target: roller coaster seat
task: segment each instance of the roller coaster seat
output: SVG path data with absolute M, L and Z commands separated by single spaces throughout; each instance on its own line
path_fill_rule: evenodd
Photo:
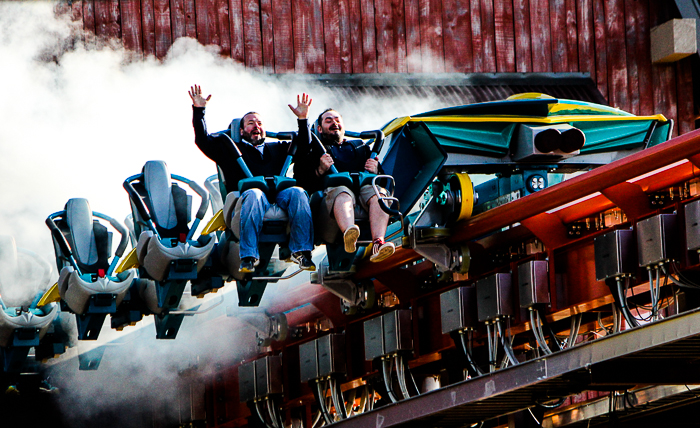
M 359 241 L 372 241 L 371 233 L 369 225 L 369 216 L 368 207 L 364 206 L 362 194 L 368 190 L 374 191 L 371 186 L 373 178 L 378 175 L 365 172 L 354 173 L 342 172 L 326 176 L 324 183 L 325 191 L 319 191 L 312 195 L 310 202 L 311 208 L 314 215 L 315 234 L 317 242 L 330 243 L 338 243 L 342 238 L 342 234 L 325 201 L 324 197 L 330 188 L 335 188 L 332 197 L 336 197 L 341 193 L 349 193 L 354 198 L 354 214 L 355 222 L 361 230 Z M 389 192 L 382 187 L 378 187 L 381 193 L 387 196 Z M 363 198 L 368 200 L 372 196 Z
M 112 232 L 95 217 L 86 198 L 73 198 L 66 203 L 64 211 L 51 217 L 72 250 L 72 256 L 77 264 L 78 270 L 70 263 L 69 255 L 65 254 L 56 238 L 53 238 L 56 254 L 57 265 L 60 271 L 58 283 L 59 294 L 73 313 L 80 314 L 87 312 L 91 301 L 101 296 L 102 306 L 116 308 L 122 301 L 136 275 L 136 270 L 132 269 L 120 273 L 115 276 L 111 276 L 109 260 L 111 254 Z M 116 225 L 123 236 L 115 257 L 120 257 L 126 247 L 127 233 L 123 227 Z M 115 221 L 103 215 L 98 214 L 112 223 Z
M 239 247 L 241 215 L 241 198 L 237 192 L 230 192 L 227 196 L 224 204 L 223 215 L 226 226 L 230 233 L 228 239 L 224 238 L 223 242 L 224 246 L 220 252 L 221 260 L 235 279 L 243 279 L 244 275 L 238 272 L 240 261 Z M 259 245 L 279 245 L 281 254 L 287 253 L 290 228 L 289 219 L 287 213 L 275 204 L 272 198 L 272 203 L 264 215 L 262 231 L 258 238 Z M 245 190 L 266 193 L 258 187 L 249 187 Z M 279 191 L 290 187 L 287 182 Z M 291 185 L 295 184 L 292 179 Z
M 263 216 L 263 229 L 258 242 L 266 242 L 283 243 L 287 241 L 289 229 L 289 219 L 287 213 L 275 204 L 273 202 Z M 233 194 L 228 194 L 223 212 L 227 227 L 231 230 L 236 240 L 240 239 L 240 231 L 241 209 L 240 198 L 233 197 Z M 247 189 L 256 192 L 263 192 L 259 189 Z
M 211 236 L 204 236 L 196 241 L 188 239 L 192 231 L 188 226 L 191 215 L 192 198 L 172 180 L 165 163 L 161 161 L 150 161 L 145 164 L 142 173 L 132 187 L 142 199 L 151 219 L 143 217 L 132 195 L 131 202 L 134 219 L 134 229 L 137 236 L 137 256 L 140 264 L 151 278 L 157 281 L 164 281 L 170 276 L 177 275 L 179 279 L 194 279 L 197 272 L 202 269 L 214 246 L 214 241 Z M 184 182 L 204 196 L 197 217 L 198 221 L 204 214 L 208 200 L 208 194 L 194 183 L 181 177 L 172 177 Z M 195 268 L 196 272 L 183 273 L 187 266 Z M 147 229 L 150 219 L 155 227 Z
M 39 346 L 41 340 L 49 330 L 53 322 L 59 314 L 58 305 L 54 303 L 50 303 L 37 307 L 38 297 L 28 306 L 27 301 L 19 302 L 16 306 L 8 307 L 0 297 L 0 372 L 19 372 L 23 365 L 30 348 Z M 0 284 L 2 292 L 21 289 L 23 294 L 29 288 L 42 288 L 48 285 L 52 269 L 49 264 L 32 252 L 17 248 L 13 236 L 0 236 Z M 34 262 L 38 262 L 44 273 L 38 278 L 33 274 L 37 270 Z

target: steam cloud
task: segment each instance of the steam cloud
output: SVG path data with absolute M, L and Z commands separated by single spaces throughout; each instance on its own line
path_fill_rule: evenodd
M 262 113 L 269 130 L 294 130 L 297 122 L 286 105 L 296 103 L 296 93 L 307 92 L 314 98 L 311 118 L 331 104 L 344 115 L 346 125 L 352 130 L 377 129 L 392 118 L 436 108 L 432 101 L 405 98 L 388 100 L 364 99 L 340 100 L 318 87 L 299 86 L 283 80 L 274 84 L 217 55 L 217 50 L 185 37 L 177 40 L 163 62 L 152 58 L 136 60 L 113 41 L 102 46 L 86 46 L 81 40 L 79 27 L 66 16 L 56 16 L 54 2 L 0 2 L 0 74 L 3 78 L 3 98 L 0 108 L 3 124 L 0 128 L 0 235 L 13 235 L 19 247 L 30 249 L 53 263 L 54 254 L 50 234 L 43 222 L 49 214 L 62 210 L 67 200 L 76 197 L 88 198 L 92 209 L 122 221 L 129 212 L 128 198 L 121 186 L 124 179 L 139 172 L 147 160 L 166 160 L 170 171 L 202 183 L 216 168 L 194 145 L 191 121 L 191 102 L 186 92 L 192 84 L 201 84 L 204 93 L 213 95 L 206 113 L 210 132 L 227 128 L 231 119 L 252 110 Z M 72 365 L 68 371 L 54 371 L 54 380 L 64 391 L 62 400 L 77 419 L 90 417 L 98 409 L 138 402 L 145 396 L 171 397 L 169 386 L 192 354 L 204 361 L 229 362 L 253 346 L 250 332 L 235 331 L 230 318 L 206 323 L 206 334 L 188 329 L 188 318 L 175 342 L 156 341 L 151 325 L 146 335 L 135 334 L 123 345 L 110 348 L 98 372 L 80 372 Z

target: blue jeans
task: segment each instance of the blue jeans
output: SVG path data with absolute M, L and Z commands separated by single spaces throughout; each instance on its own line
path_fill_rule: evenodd
M 277 206 L 286 212 L 289 218 L 291 232 L 290 236 L 289 249 L 293 252 L 313 250 L 313 234 L 312 217 L 308 197 L 305 191 L 299 187 L 291 187 L 280 192 L 277 196 L 275 202 Z M 240 258 L 253 257 L 259 260 L 258 243 L 258 237 L 262 230 L 264 215 L 271 205 L 264 193 L 258 189 L 248 189 L 241 195 L 240 242 Z

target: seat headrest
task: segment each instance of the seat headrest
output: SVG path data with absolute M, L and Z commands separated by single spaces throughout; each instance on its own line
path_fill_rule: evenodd
M 240 123 L 242 118 L 236 118 L 231 121 L 229 128 L 230 135 L 232 138 L 234 142 L 239 143 L 242 141 L 240 133 Z
M 149 161 L 144 165 L 143 172 L 144 179 L 143 183 L 149 198 L 154 222 L 165 229 L 173 229 L 177 224 L 177 219 L 175 205 L 172 197 L 171 186 L 172 186 L 171 177 L 166 164 L 164 161 Z
M 68 201 L 65 206 L 66 220 L 70 233 L 73 244 L 73 250 L 75 258 L 84 264 L 91 265 L 97 262 L 98 256 L 96 245 L 95 235 L 93 227 L 93 220 L 92 211 L 87 200 L 82 198 L 73 198 Z

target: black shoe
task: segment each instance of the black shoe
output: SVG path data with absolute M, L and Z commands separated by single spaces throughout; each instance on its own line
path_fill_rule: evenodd
M 293 262 L 298 264 L 300 269 L 310 271 L 315 271 L 317 266 L 313 263 L 311 253 L 310 251 L 300 251 L 292 254 L 291 258 Z
M 241 259 L 241 263 L 239 268 L 239 272 L 244 273 L 251 273 L 255 271 L 255 267 L 259 265 L 259 260 L 253 257 L 245 257 Z

